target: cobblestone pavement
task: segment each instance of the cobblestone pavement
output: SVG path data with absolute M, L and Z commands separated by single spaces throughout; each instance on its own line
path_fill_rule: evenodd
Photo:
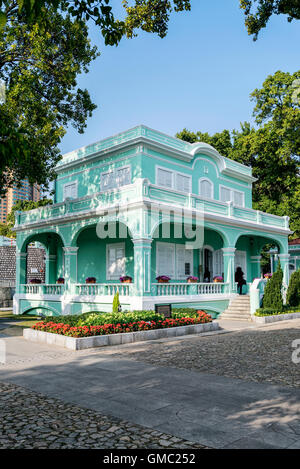
M 19 386 L 0 382 L 0 449 L 34 448 L 39 449 L 65 449 L 69 448 L 86 449 L 125 449 L 142 448 L 151 449 L 160 448 L 177 449 L 181 448 L 190 449 L 203 449 L 207 447 L 163 433 L 115 418 L 106 416 L 94 411 L 64 403 L 58 399 L 50 398 L 38 393 L 32 392 Z
M 207 336 L 188 336 L 180 340 L 170 340 L 165 342 L 146 344 L 122 350 L 120 356 L 155 365 L 169 366 L 177 368 L 216 374 L 222 376 L 237 378 L 258 382 L 264 382 L 298 388 L 300 384 L 300 364 L 292 363 L 292 352 L 296 349 L 292 348 L 292 342 L 296 339 L 300 340 L 300 320 L 293 320 L 288 322 L 223 334 L 218 334 Z

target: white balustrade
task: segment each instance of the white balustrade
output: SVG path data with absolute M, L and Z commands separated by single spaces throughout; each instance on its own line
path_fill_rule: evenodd
M 25 284 L 24 286 L 23 284 L 24 290 L 24 292 L 27 294 L 50 295 L 61 295 L 64 291 L 64 285 L 62 284 Z
M 120 296 L 130 296 L 130 284 L 115 283 L 109 283 L 107 284 L 76 284 L 76 292 L 78 295 L 89 296 L 106 295 L 110 296 L 114 296 L 118 291 Z
M 156 283 L 154 284 L 157 296 L 174 296 L 197 295 L 210 295 L 223 294 L 225 289 L 226 283 Z

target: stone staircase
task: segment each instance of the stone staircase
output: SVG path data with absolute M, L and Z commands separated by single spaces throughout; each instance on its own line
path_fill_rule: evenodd
M 251 321 L 250 306 L 250 297 L 247 295 L 239 295 L 231 301 L 228 307 L 219 317 L 219 319 L 242 321 Z

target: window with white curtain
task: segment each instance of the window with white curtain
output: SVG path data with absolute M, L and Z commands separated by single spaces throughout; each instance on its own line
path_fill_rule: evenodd
M 101 173 L 101 190 L 104 191 L 114 189 L 131 183 L 131 171 L 130 166 L 126 166 L 124 167 L 117 168 L 114 170 L 109 171 Z
M 107 280 L 118 280 L 121 276 L 125 275 L 125 243 L 118 244 L 108 244 L 107 247 L 106 257 L 107 275 Z
M 157 276 L 166 275 L 174 279 L 175 273 L 175 245 L 171 243 L 163 243 L 157 242 L 156 259 L 156 266 Z
M 190 193 L 192 189 L 192 180 L 191 176 L 164 168 L 157 167 L 156 172 L 156 184 L 160 186 L 165 187 L 172 189 L 172 188 L 179 191 Z
M 224 260 L 222 248 L 213 252 L 213 275 L 216 276 L 222 276 L 224 273 Z
M 156 266 L 157 276 L 162 275 L 167 275 L 172 279 L 185 280 L 187 276 L 192 275 L 193 273 L 193 249 L 186 249 L 185 245 L 176 244 L 172 243 L 158 242 L 157 245 L 156 255 L 157 253 L 156 262 Z
M 176 173 L 176 190 L 182 191 L 185 192 L 191 192 L 191 178 L 182 174 L 178 173 Z
M 224 202 L 228 202 L 231 201 L 231 190 L 227 188 L 223 187 L 221 187 L 220 190 L 220 200 Z
M 157 181 L 158 185 L 165 187 L 172 188 L 173 186 L 173 175 L 172 171 L 169 171 L 165 169 L 159 168 L 157 170 Z
M 199 192 L 200 196 L 205 198 L 212 199 L 213 199 L 213 183 L 208 179 L 201 179 L 199 182 Z
M 224 202 L 228 202 L 231 201 L 237 206 L 244 207 L 244 193 L 240 191 L 229 188 L 228 187 L 220 186 L 220 200 Z
M 186 278 L 188 276 L 193 274 L 193 250 L 191 249 L 187 249 L 186 250 L 185 245 L 178 245 L 177 243 L 176 248 L 176 273 L 177 273 L 176 277 L 181 280 Z
M 71 199 L 77 198 L 77 180 L 76 182 L 68 183 L 64 185 L 63 190 L 63 197 L 64 201 L 66 198 L 73 198 Z

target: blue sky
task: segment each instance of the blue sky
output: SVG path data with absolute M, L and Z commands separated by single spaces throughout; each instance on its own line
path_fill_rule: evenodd
M 260 87 L 267 76 L 278 70 L 293 72 L 299 69 L 300 21 L 288 24 L 285 17 L 275 17 L 271 21 L 255 43 L 245 30 L 243 13 L 239 8 L 239 0 L 192 0 L 192 12 L 173 14 L 170 21 L 168 35 L 163 40 L 152 34 L 140 33 L 137 38 L 130 40 L 123 39 L 118 47 L 105 47 L 96 27 L 92 27 L 90 32 L 93 43 L 100 47 L 101 55 L 92 65 L 88 74 L 80 76 L 78 82 L 81 88 L 87 88 L 98 107 L 88 121 L 85 133 L 80 135 L 71 126 L 60 146 L 62 153 L 67 152 L 140 124 L 144 124 L 171 135 L 186 127 L 191 130 L 213 133 L 225 129 L 238 128 L 240 123 L 246 120 L 251 121 L 253 105 L 248 96 L 255 88 Z M 115 4 L 119 4 L 122 0 L 115 0 Z

